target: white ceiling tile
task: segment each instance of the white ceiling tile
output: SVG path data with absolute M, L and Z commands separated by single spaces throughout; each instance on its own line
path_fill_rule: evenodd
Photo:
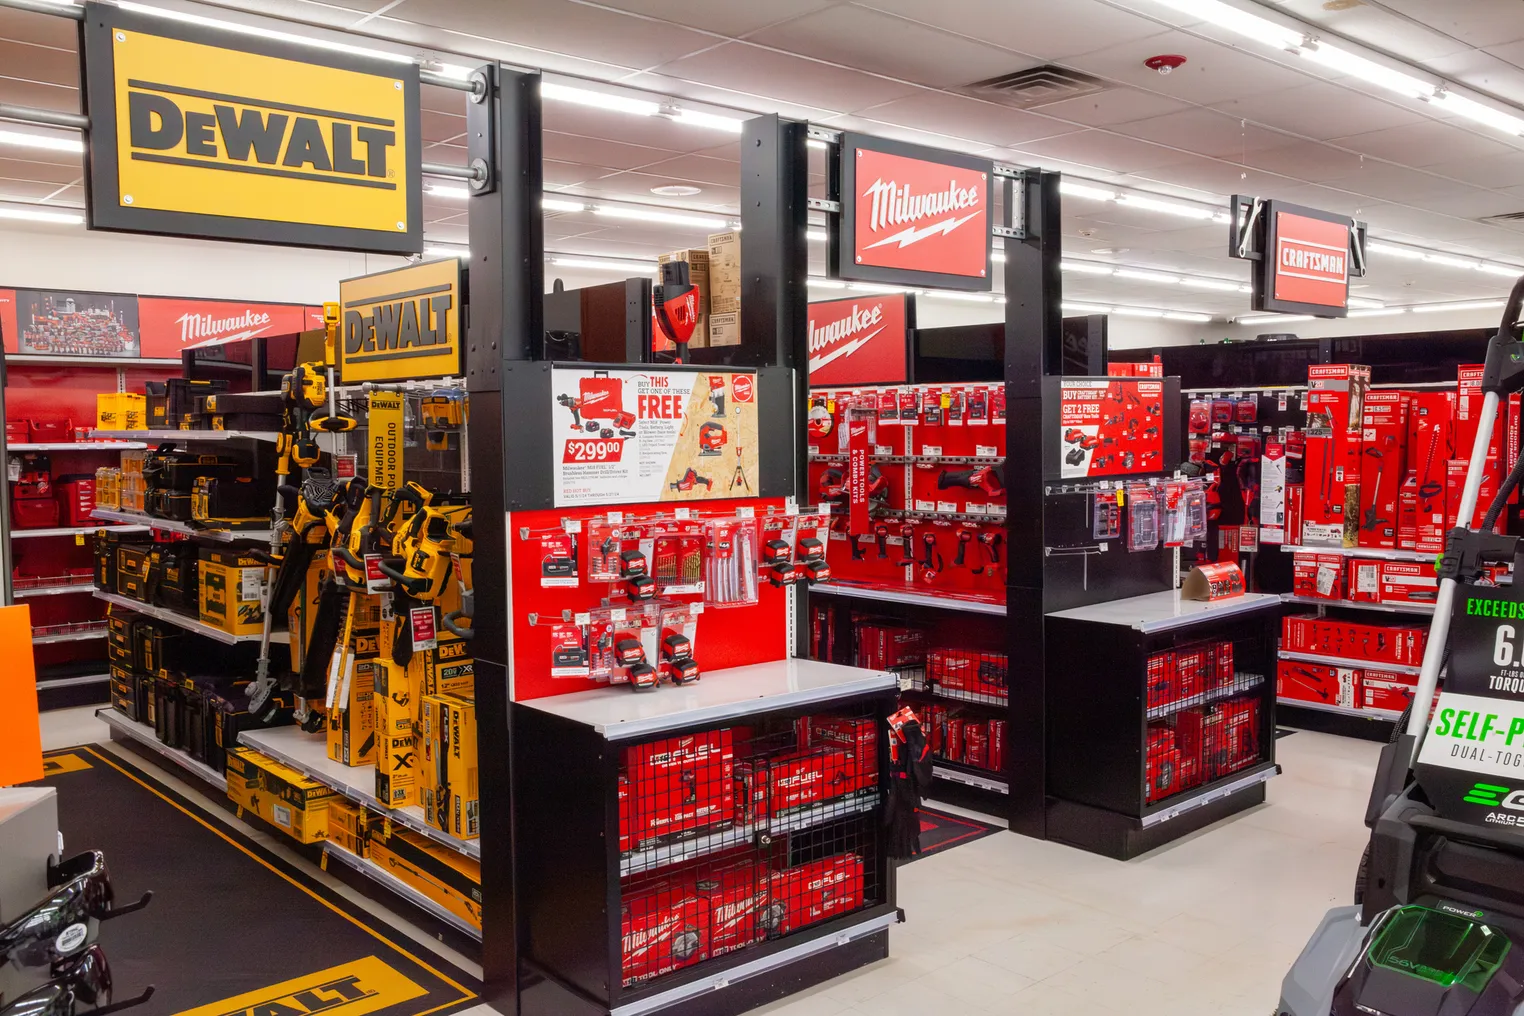
M 1524 199 L 1504 192 L 1492 191 L 1470 191 L 1465 193 L 1432 197 L 1424 201 L 1424 209 L 1449 215 L 1459 216 L 1466 219 L 1478 219 L 1503 214 L 1524 212 Z
M 638 168 L 645 174 L 670 178 L 672 183 L 696 185 L 707 188 L 717 184 L 731 191 L 740 187 L 740 168 L 738 163 L 692 155 L 683 155 L 646 164 Z M 704 194 L 690 198 L 674 199 L 686 204 L 708 201 L 708 190 Z
M 1167 96 L 1127 87 L 1117 87 L 1098 93 L 1030 107 L 1033 112 L 1092 127 L 1106 127 L 1158 117 L 1190 109 L 1187 104 Z
M 679 26 L 686 26 L 733 37 L 743 36 L 771 24 L 806 15 L 834 5 L 838 0 L 771 0 L 764 4 L 742 3 L 716 3 L 711 0 L 599 0 L 603 5 Z
M 1362 156 L 1339 150 L 1326 144 L 1310 142 L 1298 142 L 1283 147 L 1259 150 L 1248 154 L 1244 161 L 1249 165 L 1270 173 L 1283 174 L 1303 179 L 1324 179 L 1356 173 L 1363 165 Z
M 989 102 L 943 92 L 927 91 L 858 111 L 857 117 L 959 136 L 998 146 L 1005 146 L 1072 133 L 1083 128 L 1062 124 L 1050 118 Z
M 1442 176 L 1463 181 L 1480 187 L 1506 187 L 1524 181 L 1524 153 L 1512 153 L 1491 158 L 1449 160 L 1426 166 L 1428 170 Z
M 1422 122 L 1331 139 L 1331 144 L 1363 154 L 1411 166 L 1421 167 L 1457 159 L 1476 160 L 1506 154 L 1515 150 L 1502 143 L 1448 124 L 1434 121 Z
M 1433 30 L 1419 21 L 1409 21 L 1375 5 L 1359 4 L 1340 9 L 1329 9 L 1324 0 L 1282 0 L 1280 8 L 1292 16 L 1330 29 L 1339 34 L 1409 60 L 1424 62 L 1440 58 L 1469 48 L 1467 43 Z M 1455 6 L 1451 4 L 1435 4 L 1431 0 L 1422 7 Z M 1465 0 L 1462 6 L 1470 4 L 1474 0 Z
M 857 110 L 917 92 L 916 86 L 901 84 L 855 71 L 838 68 L 738 43 L 730 43 L 657 67 L 658 73 L 680 79 L 738 89 L 756 94 L 807 105 L 829 95 L 834 107 L 844 111 Z
M 1517 63 L 1511 62 L 1500 55 L 1481 50 L 1469 49 L 1444 58 L 1428 61 L 1425 66 L 1447 79 L 1514 103 L 1524 102 L 1524 72 Z M 1524 42 L 1510 44 L 1517 55 L 1524 55 Z M 1500 51 L 1507 52 L 1510 47 L 1501 47 Z
M 1180 154 L 1167 148 L 1100 130 L 1090 130 L 1052 139 L 1020 145 L 1016 151 L 1034 161 L 1045 163 L 1048 157 L 1072 164 L 1106 169 L 1118 173 L 1144 170 L 1178 161 Z
M 1324 180 L 1329 186 L 1371 196 L 1385 201 L 1413 203 L 1437 196 L 1468 192 L 1476 190 L 1465 185 L 1459 185 L 1419 170 L 1371 161 L 1367 161 L 1363 167 L 1354 173 Z
M 1064 61 L 1066 65 L 1125 84 L 1195 103 L 1215 104 L 1228 99 L 1295 87 L 1306 83 L 1308 79 L 1303 75 L 1267 60 L 1177 31 L 1168 31 L 1159 35 L 1098 50 Z M 1163 54 L 1186 55 L 1188 64 L 1164 76 L 1143 65 L 1149 57 Z
M 1461 3 L 1430 0 L 1382 0 L 1382 4 L 1395 15 L 1426 26 L 1441 34 L 1451 36 L 1469 45 L 1484 47 L 1524 39 L 1524 19 L 1520 19 L 1518 3 L 1513 0 L 1465 0 Z
M 1419 113 L 1330 84 L 1318 82 L 1278 91 L 1260 93 L 1214 104 L 1220 111 L 1312 138 L 1323 140 L 1420 122 L 1423 118 Z
M 1253 151 L 1284 146 L 1289 139 L 1283 134 L 1244 124 L 1241 120 L 1210 109 L 1196 108 L 1163 116 L 1119 125 L 1113 129 L 1125 134 L 1176 148 L 1184 152 L 1194 152 L 1215 157 L 1238 159 Z
M 1281 183 L 1276 177 L 1248 169 L 1234 161 L 1221 160 L 1198 156 L 1184 156 L 1177 152 L 1173 162 L 1131 175 L 1137 185 L 1148 190 L 1158 190 L 1188 188 L 1196 192 L 1194 200 L 1220 200 L 1233 193 L 1260 193 Z
M 980 40 L 1044 61 L 1058 61 L 1070 56 L 1159 35 L 1163 30 L 1157 23 L 1094 0 L 1064 0 L 1059 17 L 1051 0 L 960 0 L 956 3 L 929 3 L 924 0 L 858 0 L 861 6 L 874 8 Z
M 848 3 L 757 31 L 748 37 L 748 42 L 774 47 L 790 53 L 937 87 L 954 87 L 1023 68 L 1032 61 L 978 41 Z
M 543 134 L 543 154 L 546 159 L 576 163 L 613 170 L 631 169 L 670 158 L 672 153 L 665 149 L 607 141 L 601 138 L 546 130 Z

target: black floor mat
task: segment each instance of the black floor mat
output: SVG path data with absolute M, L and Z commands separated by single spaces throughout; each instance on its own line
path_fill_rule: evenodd
M 919 807 L 921 853 L 911 860 L 919 859 L 992 834 L 1003 828 L 966 817 L 924 807 Z
M 201 806 L 159 786 L 133 765 L 88 746 L 48 755 L 43 783 L 59 790 L 59 820 L 68 854 L 94 848 L 104 851 L 118 901 L 131 902 L 150 889 L 155 895 L 148 908 L 102 925 L 100 943 L 109 961 L 118 999 L 136 995 L 146 983 L 156 985 L 156 995 L 133 1016 L 220 1016 L 243 1013 L 303 1016 L 322 1008 L 326 1016 L 421 1016 L 473 1004 L 478 987 L 470 977 L 402 939 L 279 858 L 199 810 Z
M 1275 733 L 1276 739 L 1278 739 L 1295 734 L 1297 731 L 1291 728 L 1277 726 Z

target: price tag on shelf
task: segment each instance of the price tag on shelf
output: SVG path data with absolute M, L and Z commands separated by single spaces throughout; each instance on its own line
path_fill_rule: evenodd
M 590 613 L 584 612 L 574 614 L 573 619 L 573 623 L 579 626 L 587 626 L 591 624 Z
M 627 610 L 624 608 L 611 608 L 610 613 L 610 621 L 617 624 L 626 622 Z
M 998 451 L 996 446 L 990 445 L 976 445 L 976 457 L 993 458 L 998 456 Z
M 752 506 L 740 506 L 736 512 L 736 517 L 746 519 L 755 518 L 755 508 Z
M 568 519 L 562 519 L 562 526 L 565 533 L 572 534 L 576 534 L 582 532 L 582 523 L 580 520 Z
M 83 546 L 85 543 L 85 533 L 76 533 L 74 536 L 76 546 Z
M 617 525 L 621 524 L 623 520 L 623 515 L 622 511 L 609 511 L 606 516 L 607 520 L 610 524 Z
M 885 445 L 874 445 L 872 452 L 875 456 L 889 457 L 893 455 L 893 450 L 891 446 Z
M 700 615 L 704 612 L 704 604 L 701 602 L 691 602 L 689 608 L 690 616 L 696 617 Z
M 942 454 L 942 446 L 923 445 L 921 452 L 923 456 L 930 457 L 940 457 Z
M 674 516 L 676 520 L 687 520 L 692 518 L 692 510 L 687 507 L 678 507 L 674 509 Z

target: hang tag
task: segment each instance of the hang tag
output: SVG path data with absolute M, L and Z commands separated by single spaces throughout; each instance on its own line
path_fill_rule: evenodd
M 383 623 L 389 623 L 394 622 L 396 617 L 393 605 L 393 597 L 390 592 L 380 593 L 379 600 L 380 618 Z
M 563 531 L 569 534 L 576 534 L 582 532 L 582 523 L 580 520 L 566 519 L 563 522 Z
M 391 581 L 380 571 L 381 555 L 369 554 L 364 557 L 366 584 L 367 592 L 381 592 L 390 588 Z
M 409 613 L 412 633 L 412 645 L 415 652 L 437 648 L 438 643 L 435 616 L 436 608 L 431 605 L 411 609 Z
M 334 470 L 334 478 L 339 479 L 350 479 L 356 477 L 358 456 L 354 454 L 342 454 L 333 456 Z
M 243 569 L 240 578 L 240 599 L 244 601 L 262 600 L 263 584 L 262 569 Z

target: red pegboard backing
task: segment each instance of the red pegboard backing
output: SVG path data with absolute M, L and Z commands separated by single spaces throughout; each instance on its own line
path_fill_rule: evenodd
M 94 427 L 96 416 L 96 394 L 115 391 L 117 386 L 116 366 L 92 365 L 88 360 L 82 359 L 80 363 L 66 366 L 7 364 L 5 394 L 5 417 L 7 421 L 29 420 L 54 421 L 70 420 L 75 427 Z M 181 375 L 178 368 L 133 368 L 126 369 L 126 391 L 142 393 L 144 380 L 160 380 Z
M 588 544 L 585 532 L 587 521 L 606 516 L 608 509 L 565 509 L 512 513 L 508 517 L 511 562 L 513 687 L 515 700 L 523 701 L 603 687 L 604 683 L 583 678 L 551 677 L 552 640 L 550 623 L 529 624 L 528 615 L 535 612 L 542 619 L 558 620 L 563 611 L 581 612 L 600 606 L 619 583 L 587 582 Z M 707 610 L 697 619 L 695 658 L 706 677 L 719 670 L 782 659 L 787 655 L 786 591 L 759 580 L 758 602 L 754 606 Z M 579 581 L 577 587 L 542 587 L 538 538 L 539 533 L 560 528 L 563 519 L 583 522 L 584 533 L 579 535 L 576 560 Z M 701 513 L 705 519 L 748 505 L 761 517 L 770 509 L 782 510 L 781 498 L 706 502 Z M 642 518 L 656 514 L 652 506 L 623 506 L 627 517 Z M 701 599 L 695 595 L 670 597 L 683 602 Z M 519 539 L 522 528 L 534 534 L 530 540 Z M 614 606 L 625 602 L 616 594 Z

